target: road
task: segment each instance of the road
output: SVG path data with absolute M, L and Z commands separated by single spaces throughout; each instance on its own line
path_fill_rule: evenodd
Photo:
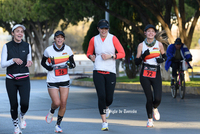
M 159 111 L 161 115 L 160 121 L 154 121 L 154 128 L 146 128 L 147 118 L 145 107 L 145 97 L 143 92 L 131 90 L 115 90 L 114 99 L 113 103 L 110 108 L 112 112 L 108 120 L 109 126 L 109 131 L 105 132 L 101 131 L 101 121 L 97 106 L 97 97 L 95 89 L 86 87 L 71 86 L 67 106 L 67 110 L 65 116 L 61 125 L 63 130 L 63 134 L 132 134 L 178 134 L 195 134 L 200 133 L 200 96 L 188 95 L 183 101 L 179 98 L 173 99 L 169 93 L 163 93 L 163 96 L 161 104 L 159 107 Z M 56 122 L 56 117 L 57 111 L 51 124 L 47 124 L 44 119 L 50 107 L 51 101 L 46 88 L 46 84 L 45 80 L 31 80 L 31 91 L 30 106 L 29 110 L 26 115 L 27 128 L 23 130 L 23 134 L 54 134 L 54 126 Z M 5 87 L 5 83 L 4 78 L 0 77 L 0 103 L 1 101 L 0 110 L 0 134 L 9 134 L 13 133 L 13 125 L 10 117 L 9 108 L 10 108 L 8 99 Z

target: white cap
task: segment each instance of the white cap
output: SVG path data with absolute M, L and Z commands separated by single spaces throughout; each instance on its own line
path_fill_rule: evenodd
M 24 31 L 26 29 L 25 26 L 24 26 L 20 24 L 15 24 L 17 25 L 13 26 L 12 31 L 13 32 L 16 28 L 21 27 L 22 27 Z

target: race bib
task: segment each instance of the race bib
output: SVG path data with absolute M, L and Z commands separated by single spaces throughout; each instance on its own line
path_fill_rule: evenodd
M 63 66 L 56 66 L 54 69 L 55 72 L 55 76 L 60 76 L 68 74 L 68 70 L 66 66 L 61 67 Z
M 144 69 L 143 74 L 144 77 L 155 78 L 156 77 L 157 67 L 151 67 L 144 65 Z

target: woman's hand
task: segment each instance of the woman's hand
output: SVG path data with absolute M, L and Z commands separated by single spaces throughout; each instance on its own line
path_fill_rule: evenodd
M 27 61 L 26 67 L 30 67 L 33 63 L 32 61 Z
M 91 59 L 94 63 L 95 61 L 96 56 L 94 55 L 89 55 L 90 61 Z
M 13 58 L 13 61 L 18 65 L 24 64 L 23 63 L 23 61 L 21 59 L 17 58 Z
M 101 56 L 103 60 L 106 60 L 111 58 L 113 56 L 109 54 L 102 54 Z

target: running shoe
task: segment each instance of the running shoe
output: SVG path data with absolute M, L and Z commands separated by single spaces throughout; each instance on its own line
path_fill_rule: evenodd
M 153 118 L 152 120 L 148 120 L 147 125 L 148 128 L 155 126 L 153 124 Z
M 22 134 L 22 132 L 19 127 L 18 124 L 14 129 L 14 134 Z
M 19 115 L 19 124 L 21 129 L 25 129 L 26 127 L 26 122 L 24 116 Z
M 102 125 L 102 129 L 100 130 L 104 131 L 108 131 L 108 123 L 107 122 L 103 122 Z
M 53 115 L 49 110 L 49 112 L 45 118 L 46 122 L 49 124 L 52 122 L 53 118 L 54 113 Z
M 153 108 L 153 116 L 155 120 L 160 120 L 160 114 L 157 108 Z
M 60 126 L 61 125 L 56 125 L 55 127 L 55 131 L 56 133 L 60 133 L 63 132 Z
M 106 118 L 109 118 L 110 114 L 110 111 L 108 107 L 106 110 Z

